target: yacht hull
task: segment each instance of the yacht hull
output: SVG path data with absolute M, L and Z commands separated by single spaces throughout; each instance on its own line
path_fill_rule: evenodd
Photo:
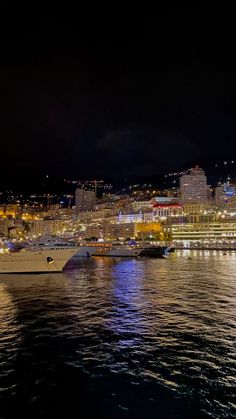
M 98 249 L 93 255 L 93 256 L 114 257 L 138 257 L 140 253 L 140 249 L 133 249 L 125 248 L 121 249 L 120 246 L 118 248 L 102 249 Z
M 57 272 L 61 272 L 67 263 L 79 250 L 79 248 L 75 247 L 74 248 L 62 249 L 56 249 L 34 250 L 24 249 L 18 252 L 11 252 L 3 254 L 0 254 L 0 274 L 13 273 L 34 273 Z
M 154 247 L 149 247 L 143 248 L 139 256 L 143 256 L 155 258 L 164 257 L 162 256 L 166 255 L 167 247 L 163 246 L 152 246 Z

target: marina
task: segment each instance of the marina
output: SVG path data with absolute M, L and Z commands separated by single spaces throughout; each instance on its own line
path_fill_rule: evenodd
M 71 258 L 77 259 L 79 262 L 81 258 L 88 257 L 127 257 L 131 258 L 140 257 L 163 257 L 167 252 L 167 246 L 153 246 L 148 244 L 136 243 L 129 244 L 119 243 L 105 243 L 101 242 L 79 243 L 66 241 L 59 237 L 55 237 L 47 235 L 29 243 L 12 243 L 8 241 L 0 250 L 0 273 L 28 273 L 61 272 Z
M 1 144 L 0 211 L 0 419 L 236 419 L 236 197 L 235 48 L 235 12 L 228 2 L 211 5 L 194 2 L 184 5 L 161 2 L 156 9 L 132 7 L 131 12 L 112 1 L 104 11 L 98 2 L 99 13 L 90 3 L 88 13 L 76 2 L 14 2 L 0 0 L 1 34 L 0 75 L 0 136 Z

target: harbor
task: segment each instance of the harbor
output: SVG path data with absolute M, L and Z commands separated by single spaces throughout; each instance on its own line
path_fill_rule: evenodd
M 77 2 L 33 2 L 0 0 L 1 34 L 0 75 L 0 308 L 0 419 L 236 419 L 236 207 L 235 38 L 235 13 L 232 2 L 210 5 L 196 2 L 181 4 L 158 3 L 156 11 L 144 6 L 128 8 L 112 2 L 103 11 L 100 2 L 87 9 Z

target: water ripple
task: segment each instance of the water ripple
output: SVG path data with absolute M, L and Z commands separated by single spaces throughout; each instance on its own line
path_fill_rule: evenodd
M 81 266 L 71 264 L 65 274 L 0 276 L 0 417 L 6 418 L 15 417 L 20 411 L 24 417 L 73 417 L 74 408 L 80 418 L 212 418 L 216 419 L 233 417 L 236 412 L 236 256 L 233 252 L 224 257 L 220 253 L 194 252 L 190 261 L 186 252 L 178 252 L 166 260 L 117 260 L 101 258 L 88 260 Z

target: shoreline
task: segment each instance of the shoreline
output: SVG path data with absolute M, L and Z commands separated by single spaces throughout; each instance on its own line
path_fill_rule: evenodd
M 183 250 L 197 251 L 195 250 L 204 251 L 229 251 L 236 252 L 236 248 L 232 249 L 233 248 L 208 248 L 204 247 L 198 248 L 191 248 L 186 247 L 182 248 L 176 248 L 176 251 Z

